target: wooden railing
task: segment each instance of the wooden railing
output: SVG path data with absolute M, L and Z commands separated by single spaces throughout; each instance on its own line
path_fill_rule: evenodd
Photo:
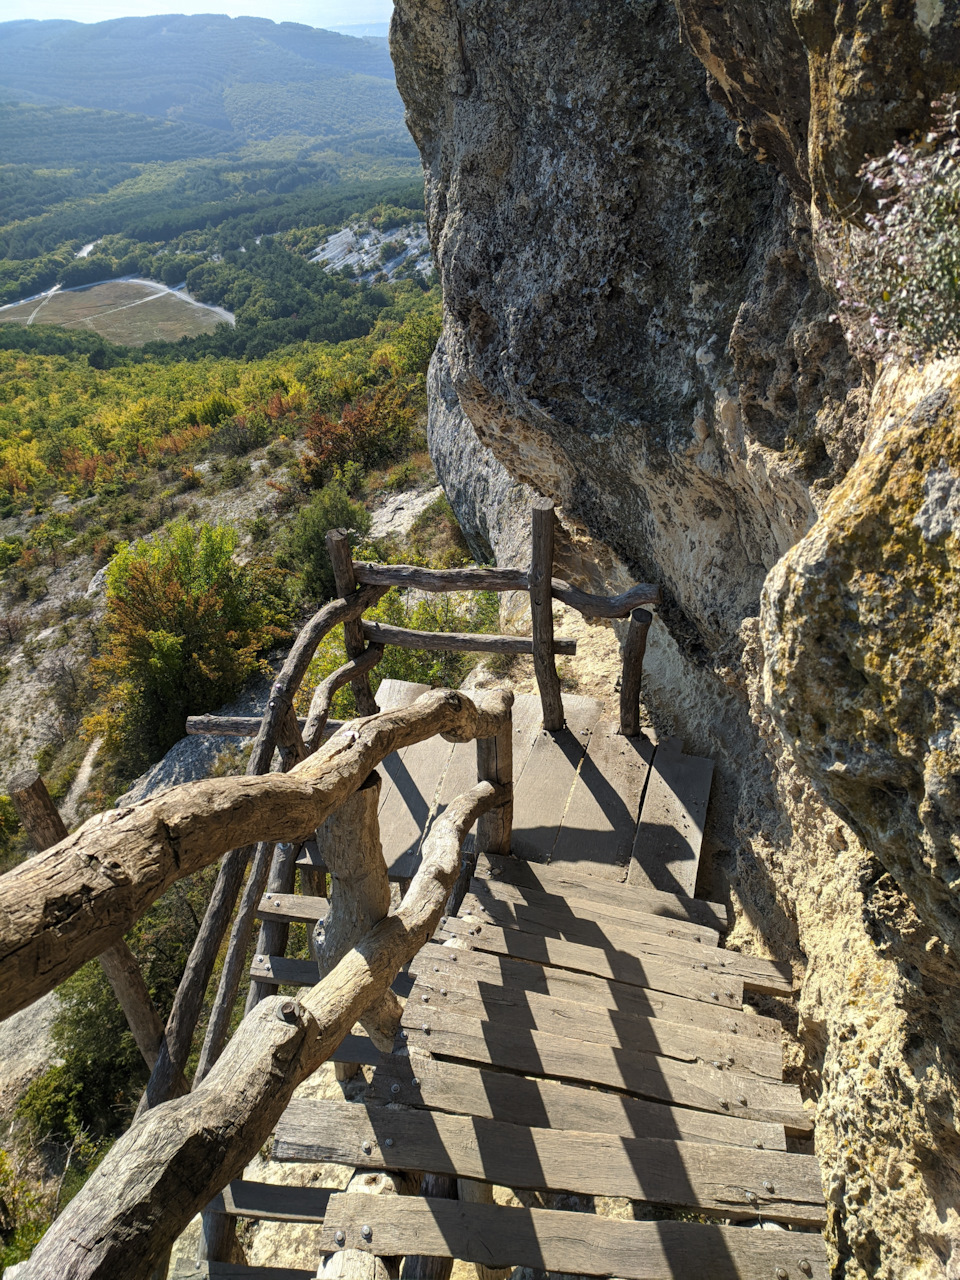
M 558 599 L 590 618 L 630 618 L 621 684 L 620 731 L 631 737 L 639 732 L 639 688 L 646 635 L 660 590 L 644 583 L 616 597 L 593 596 L 553 576 L 554 507 L 548 501 L 534 506 L 531 570 L 483 568 L 444 570 L 353 562 L 347 533 L 333 530 L 326 539 L 340 597 L 321 608 L 303 628 L 273 684 L 261 719 L 206 716 L 188 720 L 188 731 L 255 736 L 245 777 L 186 784 L 129 808 L 98 815 L 71 835 L 35 830 L 37 849 L 59 842 L 0 879 L 0 1017 L 6 1017 L 50 990 L 88 959 L 100 956 L 109 975 L 122 956 L 127 977 L 113 984 L 152 1071 L 135 1123 L 101 1167 L 110 1195 L 102 1202 L 93 1188 L 78 1195 L 34 1255 L 44 1263 L 37 1275 L 98 1275 L 147 1276 L 187 1221 L 240 1171 L 268 1134 L 296 1084 L 330 1056 L 355 1021 L 370 1007 L 386 1008 L 386 1036 L 393 1012 L 387 993 L 396 974 L 431 934 L 459 873 L 463 836 L 478 819 L 477 851 L 507 852 L 510 841 L 512 778 L 509 694 L 490 695 L 482 706 L 453 691 L 434 690 L 403 711 L 378 712 L 368 677 L 387 645 L 533 655 L 546 730 L 560 730 L 564 716 L 554 655 L 576 652 L 576 642 L 553 637 L 552 599 Z M 424 843 L 423 863 L 397 910 L 354 939 L 325 978 L 300 1003 L 278 1000 L 264 984 L 251 983 L 242 1026 L 222 1056 L 262 894 L 293 892 L 297 852 L 327 817 L 358 792 L 377 764 L 394 750 L 437 734 L 478 743 L 478 786 L 452 804 Z M 221 858 L 219 873 L 163 1033 L 123 935 L 171 883 Z M 434 592 L 473 590 L 530 592 L 531 637 L 421 632 L 362 620 L 391 586 Z M 323 636 L 343 624 L 348 661 L 316 688 L 306 719 L 298 720 L 292 704 Z M 195 1078 L 188 1096 L 184 1072 L 207 989 L 232 919 L 232 928 Z M 332 726 L 328 720 L 334 693 L 350 682 L 362 721 Z M 283 953 L 287 925 L 263 921 L 256 950 L 265 954 Z M 369 908 L 340 898 L 329 914 L 373 920 Z M 179 1171 L 178 1194 L 171 1203 L 164 1170 Z M 216 1257 L 216 1221 L 208 1213 L 205 1225 Z M 282 773 L 268 773 L 278 750 Z
M 512 694 L 499 691 L 474 701 L 451 690 L 434 690 L 402 710 L 386 711 L 343 727 L 322 748 L 284 773 L 220 779 L 182 785 L 136 805 L 99 816 L 0 879 L 0 1015 L 22 1007 L 122 938 L 122 934 L 175 880 L 215 861 L 232 848 L 286 841 L 298 843 L 365 791 L 378 763 L 400 748 L 439 734 L 455 742 L 478 740 L 478 773 L 493 775 L 453 801 L 424 840 L 422 863 L 397 908 L 391 911 L 387 871 L 375 833 L 376 805 L 366 807 L 363 832 L 343 831 L 328 921 L 339 942 L 320 964 L 325 976 L 298 1001 L 273 996 L 250 1010 L 224 1053 L 208 1052 L 208 1076 L 194 1080 L 191 1093 L 148 1106 L 45 1236 L 30 1262 L 31 1277 L 148 1277 L 184 1226 L 249 1162 L 278 1120 L 294 1088 L 332 1054 L 358 1019 L 384 1044 L 399 1028 L 399 1006 L 389 990 L 399 971 L 433 934 L 462 871 L 463 838 L 478 821 L 477 850 L 500 851 L 509 844 L 512 785 L 509 775 Z M 227 959 L 240 943 L 235 929 Z

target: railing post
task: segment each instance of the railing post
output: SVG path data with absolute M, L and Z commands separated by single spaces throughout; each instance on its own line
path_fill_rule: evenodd
M 339 596 L 347 600 L 357 589 L 348 533 L 344 530 L 329 530 L 325 539 L 333 570 L 336 587 Z M 373 694 L 368 675 L 364 672 L 351 682 L 359 714 L 363 716 L 374 714 L 379 710 Z M 365 645 L 360 619 L 344 622 L 345 647 L 348 659 L 357 659 L 364 653 Z
M 477 854 L 507 855 L 510 851 L 513 811 L 513 744 L 511 711 L 507 716 L 501 729 L 496 736 L 477 740 L 477 765 L 478 781 L 488 781 L 496 785 L 508 786 L 511 790 L 511 798 L 507 804 L 483 814 L 478 821 L 475 840 Z
M 642 670 L 648 632 L 654 616 L 647 610 L 640 608 L 631 613 L 629 628 L 623 650 L 623 664 L 620 695 L 620 727 L 623 737 L 634 737 L 640 734 L 640 697 Z
M 554 733 L 563 727 L 564 718 L 559 678 L 556 669 L 553 644 L 554 634 L 552 604 L 552 576 L 554 556 L 554 503 L 545 499 L 534 502 L 532 510 L 532 561 L 530 577 L 530 593 L 533 639 L 534 668 L 543 707 L 543 728 Z
M 164 1033 L 163 1024 L 153 1003 L 136 958 L 125 941 L 121 941 L 101 953 L 100 963 L 124 1013 L 129 1027 L 140 1051 L 149 1068 L 155 1065 Z M 16 774 L 9 782 L 10 799 L 23 826 L 38 852 L 42 852 L 66 837 L 69 833 L 39 773 L 28 770 Z

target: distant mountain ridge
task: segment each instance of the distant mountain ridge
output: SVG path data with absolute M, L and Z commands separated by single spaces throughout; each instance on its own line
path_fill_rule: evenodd
M 168 15 L 145 18 L 126 18 L 91 24 L 65 20 L 0 22 L 0 99 L 131 113 L 218 130 L 233 137 L 256 139 L 291 131 L 314 135 L 328 130 L 335 106 L 349 101 L 371 127 L 390 128 L 403 123 L 403 107 L 395 86 L 393 68 L 386 44 L 294 23 L 276 23 L 264 18 L 230 18 L 220 15 Z

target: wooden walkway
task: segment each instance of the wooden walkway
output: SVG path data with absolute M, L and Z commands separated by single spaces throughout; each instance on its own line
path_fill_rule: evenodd
M 397 985 L 407 1002 L 394 1054 L 382 1057 L 363 1036 L 350 1036 L 334 1056 L 340 1062 L 364 1062 L 376 1068 L 362 1103 L 292 1101 L 275 1135 L 274 1160 L 333 1162 L 361 1170 L 443 1175 L 461 1189 L 459 1197 L 360 1195 L 236 1182 L 223 1194 L 221 1208 L 237 1216 L 321 1223 L 319 1251 L 461 1259 L 492 1268 L 524 1265 L 548 1271 L 647 1280 L 709 1276 L 711 1280 L 827 1280 L 823 1191 L 816 1157 L 796 1152 L 813 1127 L 796 1087 L 782 1082 L 781 1026 L 744 1003 L 752 993 L 792 995 L 790 967 L 723 949 L 726 909 L 694 896 L 712 768 L 711 762 L 682 754 L 679 742 L 622 738 L 589 698 L 565 698 L 566 728 L 550 735 L 542 730 L 539 698 L 519 697 L 514 708 L 515 812 L 511 858 L 482 857 L 457 914 L 446 918 Z M 393 877 L 404 881 L 415 871 L 422 837 L 445 804 L 476 781 L 476 749 L 432 739 L 385 761 L 379 820 L 386 858 Z M 535 1207 L 551 1191 L 650 1205 L 641 1221 Z M 324 898 L 269 894 L 260 906 L 264 918 L 317 922 L 326 914 Z M 276 984 L 312 984 L 317 973 L 313 962 L 257 955 L 252 976 Z M 210 1264 L 211 1276 L 291 1277 L 308 1273 Z M 378 693 L 384 707 L 413 700 L 423 687 L 386 682 Z M 513 1208 L 494 1203 L 490 1186 L 513 1189 Z

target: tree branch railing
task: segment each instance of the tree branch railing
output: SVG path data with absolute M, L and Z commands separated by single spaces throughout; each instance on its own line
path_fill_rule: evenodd
M 576 652 L 576 643 L 552 635 L 552 599 L 559 599 L 591 619 L 630 617 L 621 687 L 621 732 L 638 734 L 640 672 L 651 615 L 642 606 L 659 602 L 659 588 L 642 583 L 615 597 L 593 596 L 553 576 L 553 506 L 542 502 L 535 509 L 534 561 L 530 571 L 476 567 L 447 570 L 353 562 L 346 533 L 332 530 L 327 541 L 341 598 L 322 607 L 301 631 L 273 685 L 263 717 L 191 717 L 186 731 L 255 737 L 245 777 L 186 784 L 131 807 L 99 815 L 46 851 L 0 878 L 0 1019 L 26 1006 L 93 957 L 125 947 L 122 935 L 175 880 L 222 859 L 214 889 L 167 1022 L 138 1119 L 115 1149 L 119 1190 L 108 1206 L 81 1192 L 35 1254 L 51 1266 L 36 1275 L 59 1275 L 67 1255 L 87 1258 L 73 1276 L 109 1275 L 118 1255 L 103 1225 L 124 1212 L 125 1274 L 144 1277 L 178 1232 L 183 1201 L 183 1224 L 237 1174 L 281 1113 L 294 1086 L 332 1053 L 364 1008 L 382 1007 L 395 974 L 432 932 L 444 904 L 434 907 L 440 884 L 449 892 L 457 880 L 462 837 L 482 813 L 476 846 L 492 853 L 509 851 L 512 805 L 511 695 L 494 695 L 481 706 L 452 691 L 433 691 L 402 710 L 377 713 L 368 678 L 387 646 L 533 654 L 547 729 L 563 725 L 555 655 Z M 292 891 L 297 850 L 363 783 L 386 755 L 438 733 L 457 741 L 478 740 L 478 787 L 452 804 L 425 840 L 423 863 L 396 913 L 377 923 L 298 1006 L 269 997 L 266 985 L 252 983 L 245 1019 L 222 1054 L 263 889 Z M 362 619 L 391 586 L 433 592 L 479 590 L 531 592 L 533 637 L 419 632 Z M 348 661 L 317 686 L 306 718 L 294 715 L 294 699 L 321 640 L 336 625 L 344 625 Z M 208 985 L 232 918 L 232 930 L 192 1093 L 183 1098 L 183 1073 Z M 328 720 L 334 693 L 349 682 L 365 719 L 347 724 Z M 166 1181 L 191 1142 L 201 1141 L 207 1177 Z M 170 1153 L 154 1172 L 144 1172 L 139 1152 Z M 254 1077 L 262 1103 L 246 1125 L 235 1118 L 248 1110 Z M 267 950 L 277 923 L 263 920 L 259 950 Z M 283 773 L 268 773 L 279 750 Z M 394 922 L 419 920 L 412 934 Z M 229 1129 L 229 1150 L 214 1150 Z M 241 909 L 233 915 L 246 876 Z M 244 1129 L 243 1153 L 235 1141 Z

